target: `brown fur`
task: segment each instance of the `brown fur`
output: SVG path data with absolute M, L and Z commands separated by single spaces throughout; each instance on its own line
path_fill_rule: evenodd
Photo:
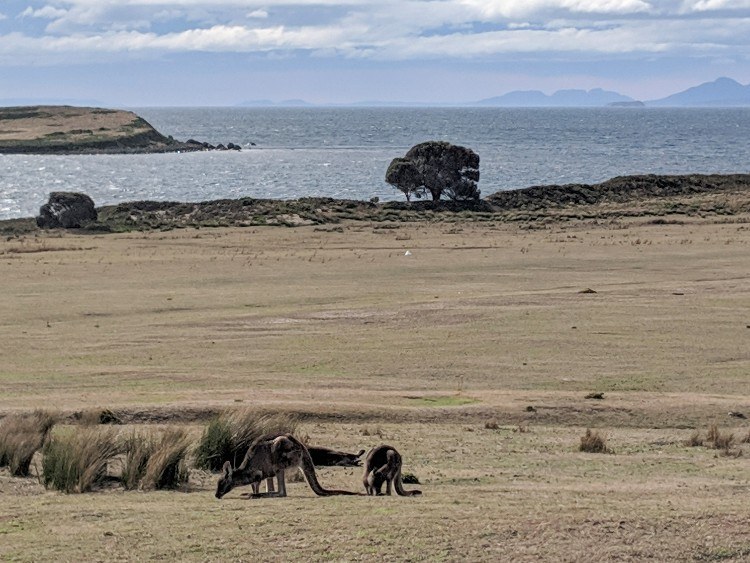
M 362 450 L 355 454 L 342 452 L 325 447 L 312 446 L 308 446 L 308 450 L 316 467 L 319 466 L 350 466 L 355 467 L 360 466 L 362 462 L 359 458 L 366 452 Z
M 365 471 L 363 479 L 363 484 L 368 495 L 382 495 L 382 485 L 386 482 L 386 495 L 391 495 L 391 487 L 395 487 L 396 493 L 401 496 L 413 496 L 422 494 L 420 490 L 404 491 L 401 474 L 402 466 L 402 458 L 396 449 L 391 446 L 383 444 L 372 449 L 367 455 L 365 463 Z
M 234 470 L 230 462 L 226 462 L 223 468 L 223 473 L 217 484 L 216 497 L 221 498 L 235 487 L 259 483 L 264 479 L 270 479 L 276 476 L 278 483 L 278 491 L 269 490 L 265 493 L 255 492 L 252 497 L 286 497 L 285 476 L 286 469 L 293 467 L 301 468 L 312 490 L 319 496 L 342 495 L 354 495 L 358 494 L 349 491 L 325 489 L 318 482 L 313 462 L 307 448 L 298 440 L 288 433 L 273 438 L 261 439 L 253 444 L 241 464 Z

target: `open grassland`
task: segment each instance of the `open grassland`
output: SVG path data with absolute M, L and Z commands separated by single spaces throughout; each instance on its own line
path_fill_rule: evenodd
M 750 217 L 740 216 L 651 221 L 645 218 L 550 222 L 533 229 L 493 222 L 387 223 L 348 222 L 332 227 L 208 229 L 114 235 L 37 234 L 0 240 L 0 413 L 52 408 L 67 414 L 96 407 L 113 409 L 127 423 L 122 432 L 151 423 L 183 426 L 197 439 L 206 415 L 237 406 L 301 414 L 311 443 L 352 451 L 386 442 L 399 448 L 406 470 L 419 477 L 423 498 L 316 497 L 303 483 L 289 485 L 290 499 L 246 500 L 236 490 L 219 502 L 212 496 L 217 476 L 193 471 L 190 492 L 124 492 L 118 489 L 78 496 L 47 492 L 34 480 L 0 475 L 0 560 L 332 560 L 643 561 L 742 561 L 750 558 L 750 470 L 747 420 L 727 415 L 731 411 L 750 413 Z M 736 436 L 728 451 L 686 445 L 697 430 L 704 436 L 712 423 Z M 325 486 L 362 490 L 360 469 L 323 468 L 320 477 Z M 587 428 L 597 429 L 613 454 L 581 453 L 577 448 Z

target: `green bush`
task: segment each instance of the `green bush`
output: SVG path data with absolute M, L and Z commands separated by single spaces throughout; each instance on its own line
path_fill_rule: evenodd
M 5 417 L 0 423 L 0 467 L 8 466 L 13 476 L 25 477 L 29 475 L 31 462 L 34 455 L 44 444 L 55 422 L 54 417 L 46 411 L 36 411 L 30 414 L 16 414 Z
M 226 460 L 230 460 L 234 463 L 232 448 L 232 433 L 229 422 L 225 416 L 218 416 L 210 421 L 203 433 L 196 449 L 194 463 L 197 468 L 215 471 L 219 471 Z

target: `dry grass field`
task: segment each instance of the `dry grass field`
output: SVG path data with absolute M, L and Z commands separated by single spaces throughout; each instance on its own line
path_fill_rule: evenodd
M 543 222 L 532 228 L 498 222 L 347 223 L 334 227 L 195 229 L 113 235 L 42 233 L 0 240 L 0 415 L 43 408 L 66 414 L 96 408 L 113 409 L 127 424 L 116 428 L 179 426 L 198 436 L 209 414 L 238 407 L 298 414 L 311 443 L 352 451 L 388 442 L 402 452 L 405 470 L 419 477 L 422 498 L 316 497 L 303 482 L 289 485 L 289 498 L 248 500 L 240 488 L 218 502 L 213 496 L 217 475 L 193 471 L 188 492 L 125 492 L 117 488 L 77 496 L 47 491 L 34 479 L 13 478 L 0 471 L 0 559 L 24 561 L 226 560 L 543 561 L 747 561 L 750 557 L 750 423 L 728 412 L 750 413 L 750 215 L 656 220 L 645 218 Z M 362 491 L 361 469 L 321 468 L 323 485 Z M 735 436 L 730 449 L 687 446 L 696 431 L 704 437 L 711 424 Z M 610 454 L 577 451 L 587 427 L 605 437 Z

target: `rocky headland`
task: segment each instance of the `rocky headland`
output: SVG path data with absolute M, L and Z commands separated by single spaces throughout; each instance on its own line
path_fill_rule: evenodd
M 216 146 L 193 140 L 182 142 L 160 133 L 146 121 L 133 112 L 121 110 L 64 106 L 27 106 L 0 108 L 0 153 L 11 154 L 88 154 L 153 153 L 232 149 L 239 150 L 239 146 L 232 143 Z

